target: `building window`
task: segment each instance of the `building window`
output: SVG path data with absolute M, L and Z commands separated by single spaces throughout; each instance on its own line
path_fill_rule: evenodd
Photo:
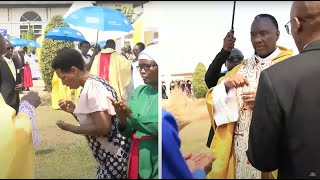
M 36 12 L 32 11 L 28 11 L 23 14 L 20 19 L 21 24 L 20 27 L 20 38 L 21 38 L 23 33 L 27 31 L 29 28 L 33 29 L 35 37 L 36 38 L 40 37 L 42 34 L 42 25 L 40 24 L 42 20 L 41 18 Z
M 28 21 L 41 21 L 41 17 L 36 13 L 33 11 L 29 11 L 25 13 L 21 16 L 20 20 L 21 22 Z

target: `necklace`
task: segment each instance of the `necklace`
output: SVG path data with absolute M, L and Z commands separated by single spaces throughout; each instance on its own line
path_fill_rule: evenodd
M 148 96 L 148 97 L 145 103 L 144 102 L 143 110 L 141 115 L 144 115 L 147 103 L 149 98 L 150 98 L 151 91 L 150 89 Z M 154 101 L 157 97 L 156 95 L 152 100 L 150 104 L 149 105 L 148 110 L 145 112 L 148 113 L 150 109 L 150 108 Z

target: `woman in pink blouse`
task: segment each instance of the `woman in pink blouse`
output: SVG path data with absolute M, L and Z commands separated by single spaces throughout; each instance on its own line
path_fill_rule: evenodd
M 97 163 L 97 172 L 96 177 L 99 179 L 123 179 L 127 177 L 127 167 L 129 146 L 130 146 L 129 140 L 120 134 L 117 128 L 119 121 L 111 102 L 107 97 L 110 96 L 119 99 L 115 91 L 106 80 L 92 75 L 86 70 L 81 54 L 75 49 L 64 48 L 57 54 L 52 63 L 52 67 L 56 72 L 63 84 L 68 86 L 72 89 L 83 87 L 79 97 L 78 104 L 74 105 L 71 101 L 60 100 L 59 105 L 61 109 L 73 115 L 80 125 L 76 126 L 60 121 L 57 122 L 57 126 L 63 130 L 85 136 L 88 144 L 92 151 L 94 157 Z

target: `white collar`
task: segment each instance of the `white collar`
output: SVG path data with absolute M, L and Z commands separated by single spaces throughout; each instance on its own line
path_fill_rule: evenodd
M 4 56 L 3 57 L 7 63 L 10 69 L 10 67 L 9 63 L 10 63 L 14 71 L 13 74 L 14 79 L 16 80 L 17 73 L 16 75 L 17 72 L 15 71 L 17 70 L 12 59 L 9 59 Z M 20 72 L 19 70 L 18 74 Z
M 265 58 L 261 58 L 260 56 L 256 55 L 255 56 L 256 59 L 261 62 L 271 61 L 277 57 L 280 53 L 281 52 L 278 46 L 275 51 L 267 57 Z
M 306 44 L 303 48 L 303 50 L 310 44 L 315 41 L 316 40 L 312 41 Z
M 7 63 L 11 62 L 12 60 L 13 59 L 9 59 L 4 56 L 3 57 Z

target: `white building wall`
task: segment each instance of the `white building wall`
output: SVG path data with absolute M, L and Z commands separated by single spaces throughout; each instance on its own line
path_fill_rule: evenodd
M 58 15 L 62 15 L 62 16 L 68 11 L 70 7 L 66 7 L 68 8 L 49 8 L 51 13 L 50 12 L 49 19 L 49 20 L 54 16 Z
M 41 17 L 42 21 L 41 22 L 37 22 L 37 24 L 46 25 L 47 20 L 46 15 L 46 8 L 6 8 L 0 8 L 0 29 L 7 29 L 7 33 L 11 36 L 14 37 L 19 37 L 20 35 L 20 25 L 24 24 L 20 21 L 21 16 L 26 12 L 31 11 L 37 12 L 36 13 Z M 8 10 L 8 9 L 9 9 L 9 13 Z
M 56 15 L 62 15 L 62 16 L 68 11 L 69 7 L 63 8 L 60 7 L 58 8 L 0 8 L 0 29 L 7 29 L 7 33 L 12 37 L 20 37 L 20 25 L 24 24 L 20 21 L 21 16 L 26 12 L 31 11 L 32 11 L 36 12 L 41 18 L 42 22 L 36 22 L 37 24 L 42 25 L 42 33 L 43 33 L 46 26 L 51 18 L 52 17 Z M 8 15 L 8 9 L 9 9 L 9 18 Z
M 1 23 L 5 23 L 8 22 L 8 8 L 0 8 L 0 21 Z
M 120 10 L 122 6 L 128 6 L 132 8 L 133 8 L 133 4 L 129 2 L 129 3 L 125 1 L 116 1 L 118 2 L 112 1 L 107 2 L 109 1 L 100 1 L 102 2 L 98 2 L 104 7 L 108 7 L 109 8 L 116 9 L 120 8 Z
M 9 34 L 10 32 L 9 30 L 10 26 L 8 23 L 9 19 L 8 21 L 8 8 L 0 8 L 0 29 L 7 29 L 8 31 Z

